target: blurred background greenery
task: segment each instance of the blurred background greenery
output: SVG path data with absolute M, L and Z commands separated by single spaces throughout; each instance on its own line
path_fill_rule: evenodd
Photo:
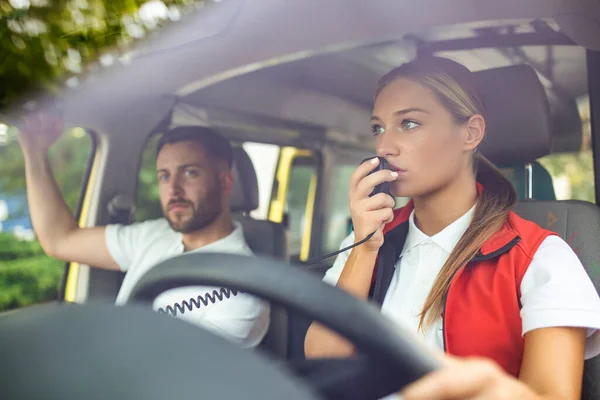
M 171 22 L 176 21 L 191 7 L 201 5 L 202 1 L 184 0 L 108 0 L 0 0 L 0 108 L 21 99 L 24 92 L 42 90 L 56 92 L 65 84 L 76 84 L 79 74 L 90 72 L 119 61 L 135 41 L 142 39 L 150 33 Z

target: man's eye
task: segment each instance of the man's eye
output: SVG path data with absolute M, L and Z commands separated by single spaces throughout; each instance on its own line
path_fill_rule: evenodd
M 197 177 L 198 175 L 198 171 L 193 169 L 187 169 L 185 172 L 186 176 L 189 177 Z
M 403 130 L 411 130 L 416 128 L 421 125 L 417 122 L 410 120 L 403 120 L 401 126 Z
M 157 180 L 160 182 L 164 182 L 168 180 L 168 175 L 164 174 L 157 176 Z
M 372 134 L 376 136 L 377 135 L 379 135 L 385 132 L 385 130 L 381 125 L 375 124 L 377 125 L 372 125 L 371 130 L 372 128 Z

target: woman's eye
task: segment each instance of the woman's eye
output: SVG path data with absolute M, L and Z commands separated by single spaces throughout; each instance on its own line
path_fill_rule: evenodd
M 385 129 L 380 125 L 372 125 L 372 134 L 375 135 L 379 135 L 383 133 L 384 133 Z
M 401 126 L 402 130 L 411 130 L 416 128 L 421 125 L 420 124 L 414 121 L 408 120 L 404 120 L 403 122 L 402 120 Z

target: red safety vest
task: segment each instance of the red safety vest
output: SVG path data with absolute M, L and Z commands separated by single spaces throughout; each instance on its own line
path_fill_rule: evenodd
M 520 370 L 524 348 L 524 340 L 522 336 L 522 322 L 520 316 L 520 287 L 522 279 L 537 249 L 546 237 L 556 234 L 518 216 L 511 211 L 504 226 L 487 241 L 470 263 L 457 271 L 445 296 L 444 312 L 442 312 L 444 349 L 447 353 L 459 356 L 478 356 L 492 358 L 508 373 L 517 377 Z M 412 199 L 407 205 L 395 211 L 395 218 L 384 227 L 385 241 L 379 252 L 370 295 L 371 299 L 381 305 L 388 288 L 400 253 L 403 247 L 408 231 L 408 219 L 413 208 Z M 478 183 L 478 193 L 484 188 Z

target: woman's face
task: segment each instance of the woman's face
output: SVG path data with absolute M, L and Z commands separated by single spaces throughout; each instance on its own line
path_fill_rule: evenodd
M 371 124 L 376 140 L 377 155 L 386 158 L 392 170 L 397 171 L 399 175 L 397 179 L 392 185 L 392 193 L 398 197 L 413 197 L 422 196 L 441 189 L 466 168 L 470 168 L 469 158 L 474 147 L 465 146 L 465 138 L 468 134 L 470 122 L 459 125 L 455 123 L 450 113 L 437 99 L 432 91 L 416 82 L 405 78 L 399 78 L 385 87 L 376 98 Z

